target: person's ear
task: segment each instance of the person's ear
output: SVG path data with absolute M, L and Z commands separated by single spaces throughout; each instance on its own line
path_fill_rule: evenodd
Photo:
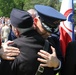
M 15 32 L 16 37 L 19 37 L 20 33 L 18 29 L 16 27 L 16 34 Z
M 37 25 L 38 19 L 36 16 L 33 20 L 34 20 L 34 24 Z
M 33 24 L 34 29 L 36 29 L 38 20 L 38 18 L 34 18 L 33 21 L 34 21 Z

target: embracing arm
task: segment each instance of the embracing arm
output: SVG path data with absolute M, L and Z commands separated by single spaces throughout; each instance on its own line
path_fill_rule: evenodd
M 0 58 L 4 59 L 5 60 L 14 60 L 15 59 L 14 55 L 15 56 L 19 55 L 20 52 L 18 48 L 12 47 L 7 45 L 14 43 L 12 42 L 14 41 L 9 41 L 3 44 L 1 49 L 0 50 Z
M 42 63 L 40 65 L 44 67 L 52 67 L 56 68 L 60 67 L 61 62 L 60 61 L 57 57 L 56 55 L 55 48 L 54 49 L 51 45 L 52 53 L 52 54 L 49 53 L 43 50 L 40 50 L 40 52 L 38 52 L 38 56 L 39 55 L 43 58 L 38 58 L 38 62 L 39 61 Z M 42 64 L 43 63 L 45 64 Z

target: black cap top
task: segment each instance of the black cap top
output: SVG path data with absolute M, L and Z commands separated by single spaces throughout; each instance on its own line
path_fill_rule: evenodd
M 33 20 L 30 14 L 26 11 L 14 8 L 13 8 L 10 15 L 11 24 L 16 27 L 24 29 L 27 28 L 31 27 L 33 24 Z

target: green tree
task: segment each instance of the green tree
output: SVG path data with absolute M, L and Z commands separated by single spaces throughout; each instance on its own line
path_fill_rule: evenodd
M 24 9 L 27 10 L 30 8 L 34 8 L 35 3 L 36 4 L 39 4 L 50 5 L 50 0 L 30 0 L 26 2 L 26 0 L 25 1 Z
M 59 0 L 50 0 L 50 6 L 54 8 L 59 11 L 60 11 L 61 2 L 60 4 Z
M 14 8 L 14 6 L 13 2 L 14 4 L 13 0 L 0 0 L 0 16 L 8 16 L 12 8 L 13 6 Z
M 17 8 L 27 10 L 31 8 L 34 8 L 34 5 L 37 4 L 41 4 L 48 5 L 55 8 L 55 9 L 59 10 L 60 4 L 59 0 L 0 0 L 0 16 L 9 16 L 12 9 L 13 8 Z
M 23 9 L 24 5 L 24 1 L 23 3 L 24 0 L 0 0 L 0 16 L 7 16 L 5 17 L 9 16 L 12 9 L 13 8 L 18 8 Z
M 75 8 L 74 13 L 74 23 L 76 27 L 76 2 L 74 5 L 74 10 Z

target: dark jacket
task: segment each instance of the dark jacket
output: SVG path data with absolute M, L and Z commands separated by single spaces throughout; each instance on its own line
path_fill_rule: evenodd
M 76 75 L 76 41 L 73 41 L 69 43 L 66 50 L 65 61 L 64 66 L 62 70 L 63 70 L 62 73 L 62 75 Z
M 40 49 L 43 49 L 45 42 L 45 41 L 41 36 L 41 35 L 36 32 L 37 31 L 32 30 L 30 31 L 29 31 L 25 33 L 18 38 L 14 40 L 14 44 L 11 45 L 17 47 L 20 49 L 20 55 L 18 55 L 14 61 L 9 61 L 11 62 L 7 61 L 7 67 L 3 68 L 5 69 L 1 71 L 3 71 L 2 75 L 6 75 L 4 74 L 11 75 L 35 75 L 35 74 L 40 63 L 40 62 L 37 61 L 37 58 L 40 56 L 37 55 L 37 51 L 38 53 Z M 46 67 L 44 70 L 44 71 L 42 75 L 48 75 L 46 74 L 50 75 L 54 75 L 54 70 L 55 69 L 51 68 Z M 59 49 L 55 48 L 58 50 L 56 51 L 59 59 L 61 60 L 61 56 L 62 57 L 60 52 Z M 52 43 L 49 43 L 49 44 L 54 46 L 55 47 L 58 45 L 54 45 L 57 43 L 54 43 L 53 39 L 49 41 Z M 51 53 L 50 45 L 48 49 L 50 50 L 46 50 L 50 53 Z M 4 64 L 5 64 L 6 60 L 5 63 L 4 60 L 3 59 Z M 47 39 L 49 40 L 49 38 Z
M 11 28 L 10 30 L 10 34 L 9 32 L 8 40 L 12 40 L 11 41 L 17 38 L 13 32 Z

